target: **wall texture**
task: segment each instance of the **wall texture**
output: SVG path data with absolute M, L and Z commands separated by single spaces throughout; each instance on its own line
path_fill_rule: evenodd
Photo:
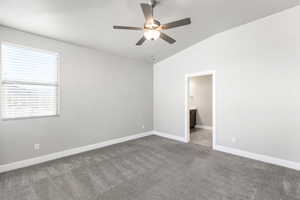
M 189 92 L 190 96 L 189 101 L 190 106 L 195 106 L 197 109 L 197 119 L 196 124 L 199 125 L 208 126 L 212 126 L 212 76 L 210 75 L 205 75 L 207 76 L 202 76 L 194 77 L 190 78 L 189 87 L 190 91 Z
M 179 136 L 184 137 L 185 87 L 185 75 L 187 74 L 210 70 L 216 70 L 216 144 L 251 152 L 275 157 L 292 161 L 300 162 L 300 133 L 300 120 L 299 116 L 300 110 L 300 28 L 299 24 L 300 12 L 300 7 L 294 8 L 216 35 L 189 48 L 159 63 L 154 66 L 154 126 L 155 130 Z
M 2 27 L 0 27 L 0 41 L 6 41 L 31 47 L 44 49 L 59 52 L 62 60 L 61 71 L 61 115 L 57 117 L 33 119 L 4 121 L 0 121 L 0 165 L 47 154 L 117 138 L 148 131 L 153 129 L 153 70 L 152 65 L 111 55 L 98 51 L 76 46 L 53 40 L 48 39 Z M 33 146 L 36 142 L 42 146 L 39 152 L 34 151 Z M 145 126 L 144 130 L 141 125 Z

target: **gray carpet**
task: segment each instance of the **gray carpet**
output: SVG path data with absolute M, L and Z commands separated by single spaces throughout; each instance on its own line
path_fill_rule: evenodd
M 154 136 L 148 137 L 77 155 L 31 167 L 6 173 L 0 175 L 0 200 L 6 200 L 300 200 L 300 172 L 222 153 L 210 150 L 199 145 L 181 143 Z

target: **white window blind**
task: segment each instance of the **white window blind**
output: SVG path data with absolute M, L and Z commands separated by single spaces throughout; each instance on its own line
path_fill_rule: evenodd
M 57 115 L 59 111 L 58 102 L 59 87 L 58 76 L 59 54 L 50 52 L 23 47 L 7 43 L 3 43 L 1 47 L 1 114 L 3 119 L 25 118 L 32 117 L 52 116 Z

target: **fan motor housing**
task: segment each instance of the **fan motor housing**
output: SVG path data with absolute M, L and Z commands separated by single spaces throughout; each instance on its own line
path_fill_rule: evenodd
M 151 22 L 146 22 L 144 26 L 145 29 L 158 29 L 156 28 L 160 27 L 161 24 L 160 23 L 158 20 L 153 19 Z

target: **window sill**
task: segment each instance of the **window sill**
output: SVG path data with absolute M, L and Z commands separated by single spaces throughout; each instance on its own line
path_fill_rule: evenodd
M 55 115 L 39 116 L 25 117 L 9 118 L 4 118 L 0 119 L 3 121 L 7 121 L 22 120 L 36 119 L 49 118 L 60 117 L 60 114 L 55 114 Z

